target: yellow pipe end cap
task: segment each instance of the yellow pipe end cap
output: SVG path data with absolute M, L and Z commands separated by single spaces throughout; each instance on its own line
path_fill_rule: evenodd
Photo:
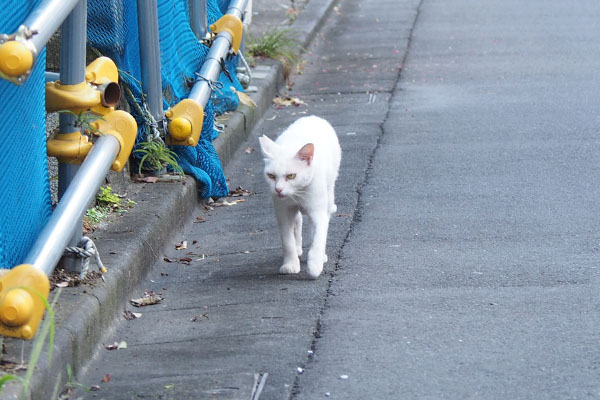
M 241 20 L 237 17 L 231 14 L 226 14 L 209 27 L 212 33 L 228 32 L 231 36 L 231 47 L 234 53 L 237 54 L 239 50 L 241 43 L 243 31 L 243 25 Z
M 195 146 L 200 138 L 204 117 L 204 111 L 201 105 L 192 99 L 188 98 L 181 101 L 171 109 L 166 111 L 165 115 L 169 120 L 167 142 L 168 145 L 184 145 Z
M 16 41 L 8 41 L 0 46 L 0 71 L 7 76 L 16 77 L 20 76 L 30 71 L 33 65 L 33 56 L 31 52 L 23 43 Z
M 172 120 L 169 124 L 169 132 L 173 139 L 178 140 L 186 140 L 190 135 L 192 131 L 192 125 L 190 121 L 186 118 L 182 117 L 177 117 Z
M 30 264 L 23 264 L 13 268 L 0 277 L 0 335 L 9 336 L 24 339 L 33 339 L 45 310 L 45 306 L 49 293 L 49 280 L 44 272 Z
M 19 326 L 25 324 L 32 317 L 34 306 L 34 302 L 29 292 L 21 288 L 15 288 L 7 293 L 3 303 L 0 307 L 0 321 L 4 324 L 13 327 Z

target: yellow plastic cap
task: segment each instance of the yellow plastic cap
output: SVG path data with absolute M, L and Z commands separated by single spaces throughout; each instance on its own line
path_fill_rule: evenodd
M 32 315 L 34 307 L 34 302 L 29 292 L 21 288 L 16 288 L 11 290 L 7 293 L 2 305 L 0 308 L 0 320 L 3 324 L 14 327 L 22 325 L 29 321 Z
M 46 301 L 49 293 L 49 281 L 47 275 L 41 270 L 30 264 L 23 264 L 13 268 L 0 277 L 0 335 L 9 336 L 28 340 L 33 338 L 44 313 Z
M 190 135 L 192 131 L 192 126 L 191 122 L 187 119 L 182 117 L 178 117 L 173 119 L 169 124 L 169 132 L 173 139 L 178 140 L 183 140 L 187 139 Z
M 16 41 L 8 41 L 0 46 L 0 71 L 8 76 L 17 77 L 22 75 L 31 70 L 33 63 L 33 56 L 31 52 L 23 43 Z

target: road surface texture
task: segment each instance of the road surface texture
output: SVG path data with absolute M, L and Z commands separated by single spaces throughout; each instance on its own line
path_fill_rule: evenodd
M 170 240 L 134 297 L 141 297 L 145 288 L 163 294 L 162 303 L 137 309 L 126 303 L 122 308 L 143 314 L 108 331 L 105 344 L 126 341 L 127 349 L 108 351 L 100 344 L 97 355 L 77 381 L 86 385 L 101 384 L 101 391 L 81 395 L 91 399 L 299 399 L 591 399 L 600 397 L 599 230 L 599 93 L 600 3 L 590 0 L 577 2 L 546 1 L 340 0 L 307 53 L 302 75 L 292 76 L 293 87 L 285 93 L 307 104 L 270 110 L 227 168 L 232 191 L 239 185 L 251 195 L 229 198 L 223 207 L 199 207 L 184 231 Z M 336 130 L 344 153 L 336 191 L 338 212 L 332 219 L 328 244 L 329 261 L 320 279 L 278 275 L 282 254 L 257 140 L 258 135 L 274 137 L 296 118 L 314 113 L 329 120 Z M 175 246 L 187 240 L 186 250 Z

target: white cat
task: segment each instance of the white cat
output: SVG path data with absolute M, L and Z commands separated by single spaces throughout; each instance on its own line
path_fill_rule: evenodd
M 300 264 L 299 257 L 302 253 L 302 215 L 308 215 L 313 226 L 313 238 L 307 261 L 307 273 L 314 280 L 322 273 L 323 265 L 327 261 L 326 244 L 330 215 L 336 212 L 337 208 L 334 201 L 334 188 L 341 160 L 341 150 L 335 131 L 327 121 L 315 116 L 310 116 L 299 119 L 286 129 L 274 142 L 264 135 L 259 140 L 265 163 L 265 177 L 271 188 L 283 249 L 283 264 L 279 270 L 281 274 L 292 274 L 300 272 Z

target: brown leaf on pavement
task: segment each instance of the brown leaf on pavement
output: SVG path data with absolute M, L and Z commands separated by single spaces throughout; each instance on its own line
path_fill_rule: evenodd
M 291 106 L 295 106 L 306 105 L 306 103 L 298 98 L 294 97 L 287 96 L 285 97 L 275 97 L 273 100 L 274 105 L 278 108 L 281 108 Z
M 247 190 L 240 186 L 239 186 L 234 190 L 230 191 L 229 196 L 232 197 L 246 197 L 251 195 L 254 194 L 254 193 L 248 190 Z
M 141 317 L 143 315 L 140 313 L 136 313 L 128 310 L 124 310 L 123 313 L 124 318 L 127 320 L 131 320 L 136 319 Z
M 133 305 L 137 307 L 141 307 L 151 305 L 158 304 L 164 299 L 161 294 L 156 294 L 152 291 L 146 290 L 143 297 L 136 299 L 131 299 L 130 302 Z

